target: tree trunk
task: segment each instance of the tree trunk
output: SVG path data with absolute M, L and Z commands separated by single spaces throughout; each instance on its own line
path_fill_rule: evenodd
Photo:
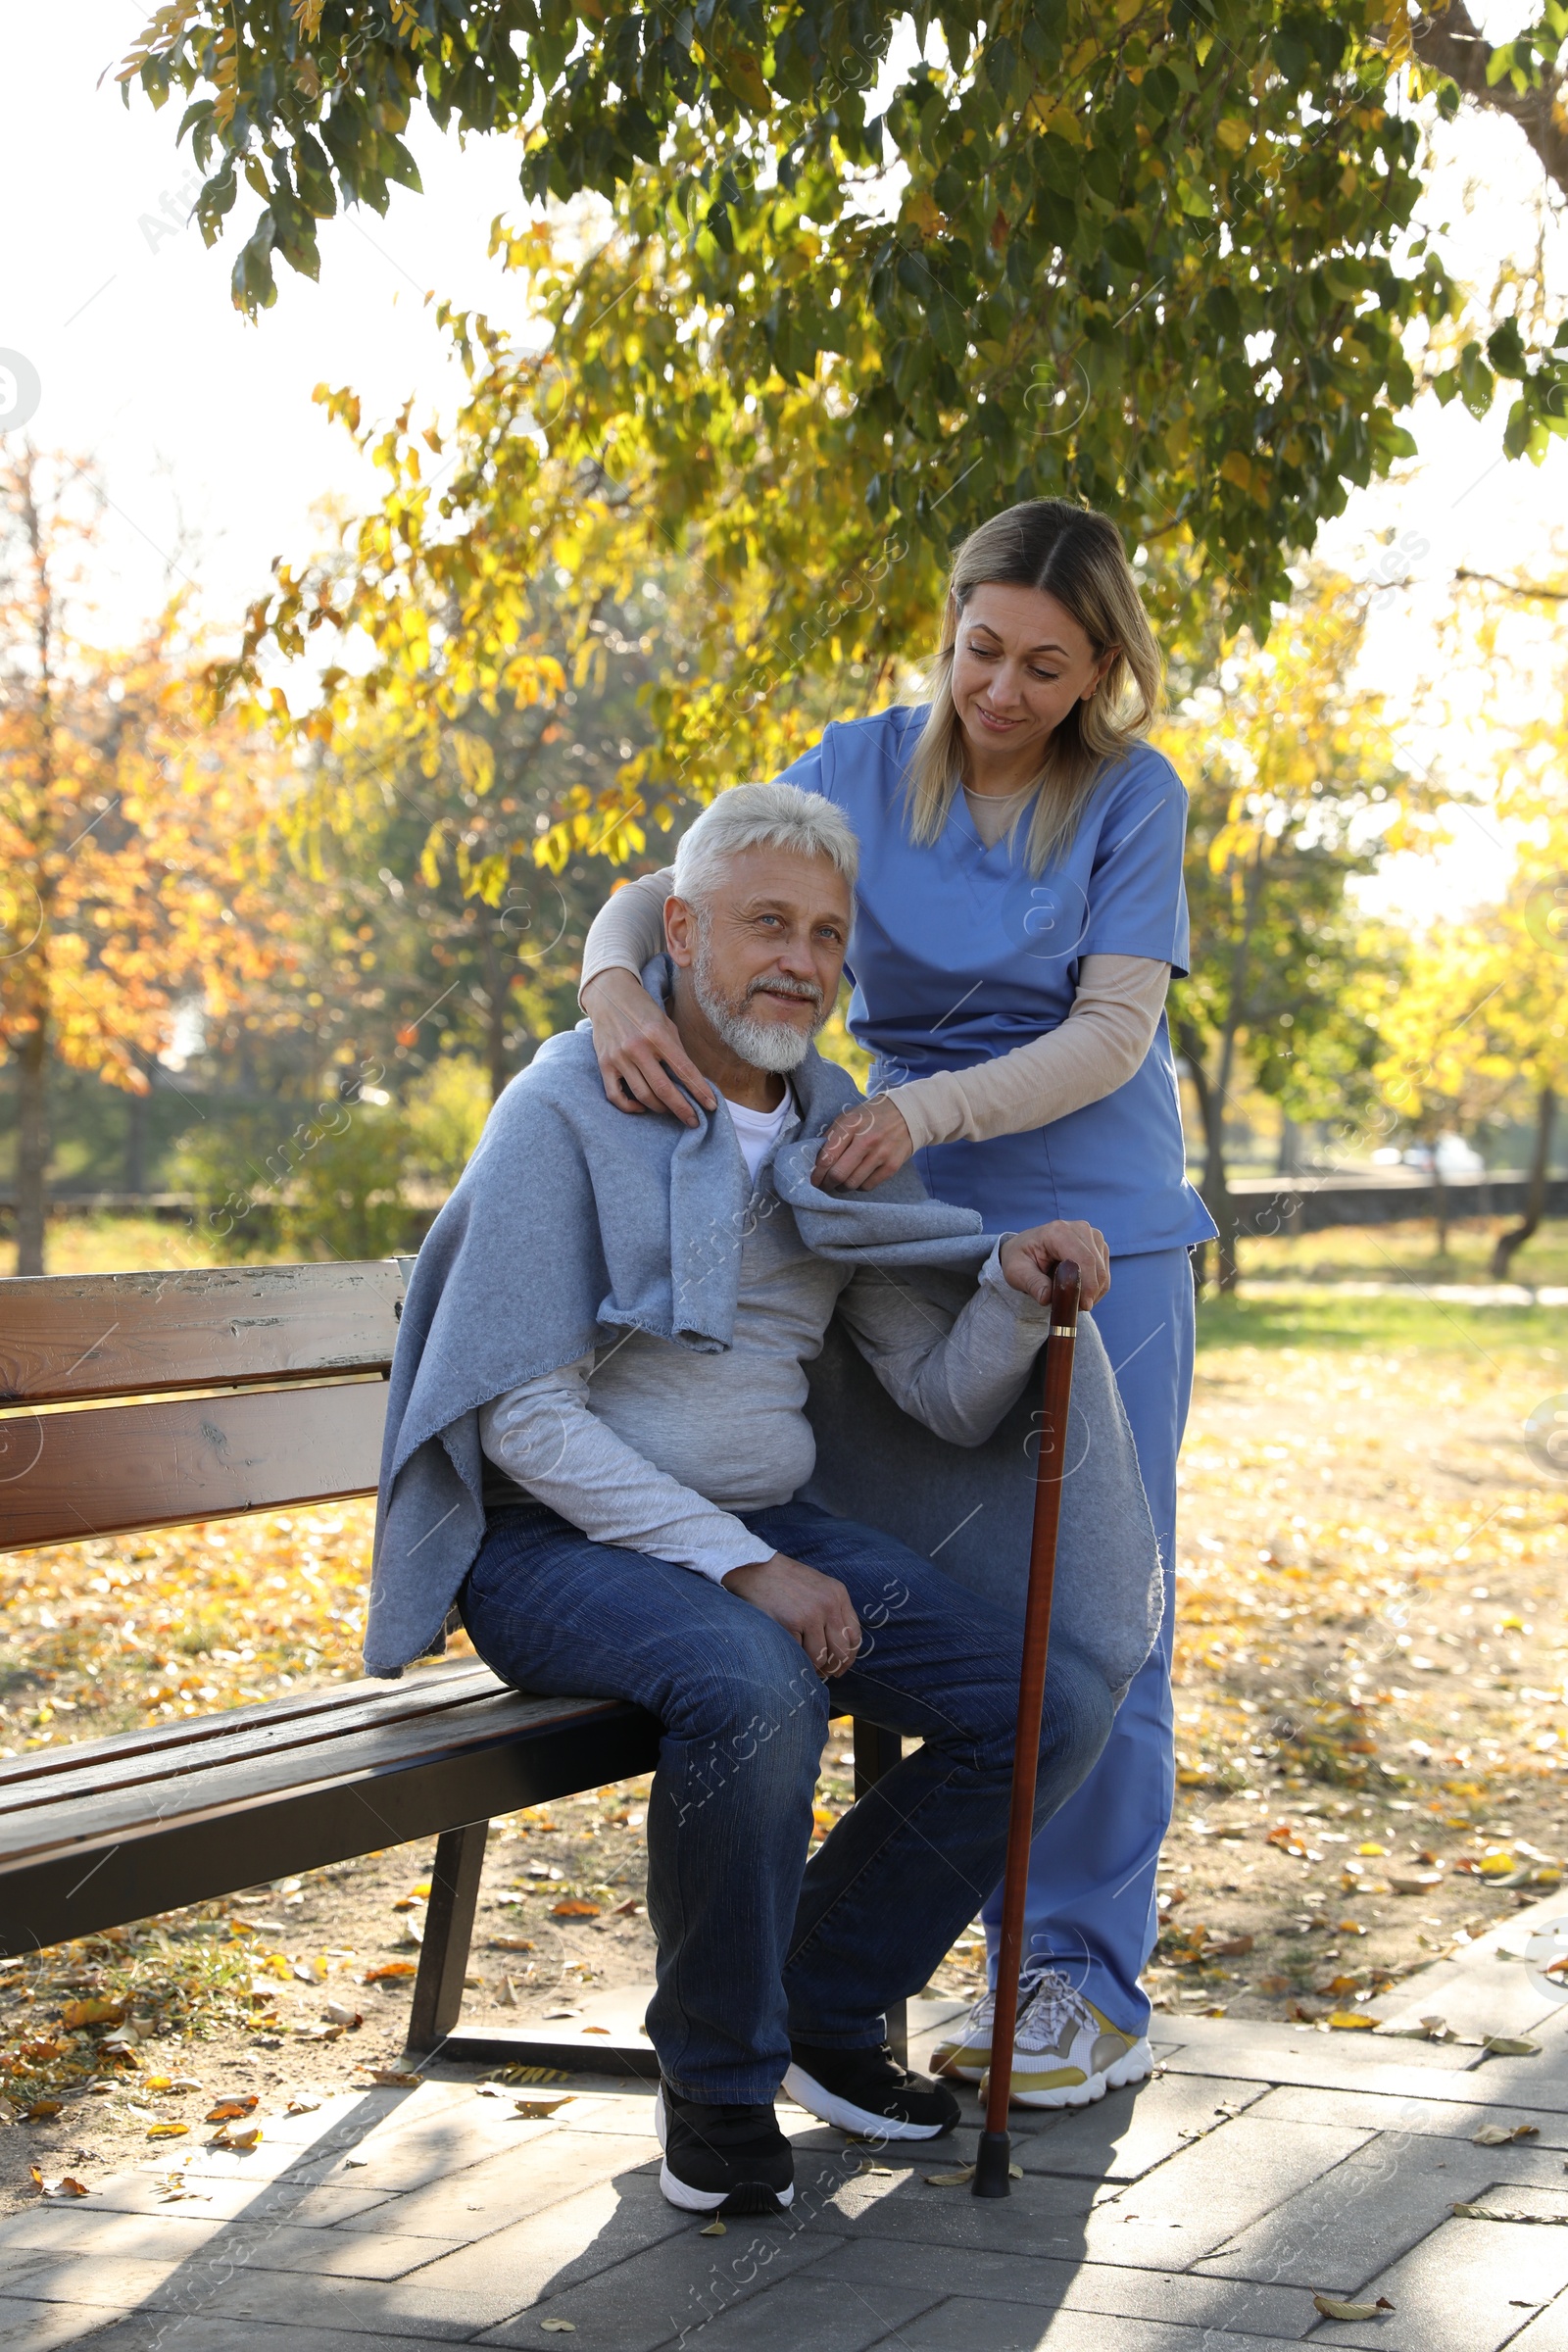
M 511 1075 L 505 1042 L 510 1004 L 511 972 L 504 958 L 495 929 L 486 929 L 483 934 L 483 957 L 486 1001 L 485 1013 L 486 1055 L 492 1102 L 496 1101 L 508 1083 Z
M 126 1098 L 127 1121 L 122 1178 L 123 1188 L 128 1194 L 141 1195 L 146 1191 L 146 1142 L 148 1096 L 131 1092 Z
M 49 1157 L 48 1062 L 48 1030 L 40 1009 L 34 1029 L 23 1038 L 18 1053 L 18 1143 L 16 1223 L 18 1275 L 40 1275 L 45 1271 L 46 1175 Z
M 1296 1121 L 1282 1112 L 1277 1173 L 1283 1177 L 1301 1174 L 1304 1162 L 1302 1131 Z
M 1434 1211 L 1437 1241 L 1437 1251 L 1439 1259 L 1446 1259 L 1448 1253 L 1449 1208 L 1447 1189 L 1442 1169 L 1437 1145 L 1435 1141 L 1432 1148 L 1432 1176 L 1434 1191 Z
M 1535 1235 L 1544 1214 L 1551 1141 L 1557 1101 L 1553 1087 L 1545 1086 L 1538 1095 L 1536 1131 L 1525 1214 L 1521 1224 L 1498 1235 L 1490 1268 L 1494 1279 L 1507 1280 L 1513 1253 Z
M 1216 1246 L 1216 1288 L 1222 1293 L 1234 1292 L 1237 1284 L 1238 1214 L 1228 1189 L 1223 1129 L 1225 1102 L 1224 1092 L 1210 1083 L 1202 1061 L 1199 1041 L 1183 1022 L 1178 1025 L 1178 1041 L 1190 1069 L 1203 1126 L 1205 1149 L 1204 1174 L 1200 1192 L 1219 1231 Z

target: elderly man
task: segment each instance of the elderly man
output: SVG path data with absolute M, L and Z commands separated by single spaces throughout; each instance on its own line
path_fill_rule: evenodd
M 684 837 L 666 913 L 667 961 L 649 973 L 719 1102 L 692 1127 L 620 1118 L 605 1100 L 586 1028 L 550 1041 L 507 1093 L 415 1268 L 394 1365 L 367 1661 L 385 1674 L 435 1645 L 453 1600 L 480 1655 L 514 1686 L 627 1698 L 657 1716 L 663 1734 L 648 1822 L 649 1914 L 660 1950 L 648 2030 L 660 2063 L 663 2193 L 691 2211 L 771 2212 L 793 2197 L 792 2153 L 773 2113 L 776 2090 L 846 2130 L 920 2138 L 947 2131 L 959 2113 L 947 2087 L 903 2069 L 884 2042 L 886 2003 L 919 1989 L 1002 1874 L 1020 1652 L 1016 1611 L 963 1589 L 904 1542 L 801 1498 L 814 1469 L 807 1372 L 836 1318 L 890 1396 L 948 1447 L 980 1446 L 1017 1399 L 1049 1328 L 1049 1266 L 1071 1254 L 1093 1304 L 1109 1278 L 1102 1243 L 1088 1227 L 1053 1225 L 997 1240 L 901 1175 L 875 1195 L 830 1197 L 810 1182 L 816 1143 L 856 1090 L 811 1045 L 835 1003 L 851 923 L 857 845 L 842 816 L 821 798 L 772 783 L 728 790 Z M 1038 1781 L 1042 1822 L 1074 1789 L 1102 1748 L 1122 1677 L 1064 1637 L 1053 1643 Z M 809 1855 L 813 1789 L 829 1715 L 848 1710 L 923 1742 Z M 930 1268 L 960 1282 L 956 1308 L 935 1304 Z

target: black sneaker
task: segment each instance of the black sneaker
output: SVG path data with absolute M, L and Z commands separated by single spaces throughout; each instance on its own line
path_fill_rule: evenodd
M 901 2065 L 886 2044 L 876 2048 L 826 2049 L 795 2041 L 783 2087 L 800 2105 L 828 2123 L 853 2133 L 896 2139 L 928 2139 L 950 2132 L 961 2120 L 958 2102 L 943 2085 Z
M 660 2183 L 665 2199 L 683 2210 L 732 2217 L 777 2213 L 793 2201 L 793 2150 L 779 2128 L 773 2105 L 706 2105 L 685 2097 L 662 2081 L 655 2111 L 657 2134 L 663 2154 Z

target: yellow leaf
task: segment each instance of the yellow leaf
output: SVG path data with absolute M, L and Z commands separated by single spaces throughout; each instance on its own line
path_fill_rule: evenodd
M 1374 2029 L 1378 2021 L 1369 2015 L 1352 2011 L 1336 2011 L 1330 2013 L 1327 2022 L 1332 2030 L 1351 2032 L 1370 2031 Z
M 577 1898 L 568 1898 L 553 1906 L 551 1916 L 570 1918 L 594 1918 L 600 1916 L 600 1905 Z
M 575 2332 L 575 2324 L 562 2318 L 547 2318 L 540 2322 L 541 2328 L 546 2331 L 559 2332 Z
M 170 2138 L 186 2134 L 190 2129 L 186 2124 L 174 2122 L 163 2122 L 149 2127 L 147 2136 L 151 2139 Z
M 126 2013 L 126 2003 L 108 1998 L 94 1997 L 66 2003 L 61 2010 L 62 2021 L 66 2027 L 74 2029 L 99 2023 L 117 2025 L 122 2021 Z
M 727 2226 L 721 2221 L 715 2220 L 700 2230 L 698 2233 L 707 2236 L 721 2236 L 727 2233 Z

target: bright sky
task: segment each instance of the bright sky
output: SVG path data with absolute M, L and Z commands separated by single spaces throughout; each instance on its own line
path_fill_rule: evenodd
M 197 182 L 187 154 L 174 148 L 179 102 L 156 116 L 138 95 L 125 110 L 111 72 L 145 20 L 141 0 L 74 0 L 68 11 L 0 0 L 0 216 L 8 222 L 0 313 L 0 350 L 23 353 L 42 382 L 31 431 L 36 442 L 96 459 L 114 506 L 106 533 L 105 626 L 129 626 L 157 601 L 168 566 L 194 581 L 209 619 L 229 628 L 267 584 L 272 556 L 306 557 L 318 543 L 311 509 L 329 493 L 358 504 L 371 486 L 348 441 L 310 401 L 317 382 L 354 385 L 370 419 L 391 413 L 411 391 L 421 406 L 450 403 L 458 385 L 423 299 L 427 290 L 514 321 L 518 296 L 484 255 L 492 217 L 516 207 L 515 152 L 509 142 L 444 140 L 417 118 L 410 135 L 426 184 L 422 198 L 397 191 L 387 219 L 357 213 L 322 225 L 319 287 L 280 267 L 278 305 L 252 327 L 231 309 L 227 284 L 239 238 L 208 251 L 184 220 Z M 1501 411 L 1478 424 L 1456 405 L 1413 419 L 1423 458 L 1400 481 L 1355 496 L 1319 550 L 1353 573 L 1391 584 L 1372 625 L 1371 662 L 1379 682 L 1398 693 L 1434 671 L 1434 623 L 1456 566 L 1513 575 L 1568 544 L 1568 445 L 1558 442 L 1541 470 L 1500 461 Z M 1500 250 L 1528 260 L 1537 234 L 1529 196 L 1540 175 L 1512 126 L 1492 122 L 1455 128 L 1437 206 L 1455 225 L 1446 251 L 1465 273 L 1490 284 Z M 1453 909 L 1499 886 L 1509 859 L 1496 829 L 1466 816 L 1448 859 L 1390 878 L 1395 900 L 1414 910 Z M 1485 190 L 1466 219 L 1465 180 Z M 1403 554 L 1374 537 L 1392 527 Z

